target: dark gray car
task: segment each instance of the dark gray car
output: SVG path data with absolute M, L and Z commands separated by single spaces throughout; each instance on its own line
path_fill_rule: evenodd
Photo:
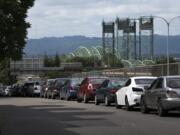
M 164 76 L 156 79 L 152 84 L 145 92 L 142 96 L 141 101 L 141 112 L 144 113 L 148 113 L 150 109 L 156 109 L 159 115 L 159 116 L 163 116 L 167 114 L 169 110 L 180 110 L 180 76 Z

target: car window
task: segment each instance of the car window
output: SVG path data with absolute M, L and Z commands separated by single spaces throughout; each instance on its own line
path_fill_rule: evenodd
M 111 80 L 109 84 L 108 85 L 109 88 L 114 87 L 115 87 L 119 88 L 123 86 L 123 82 L 118 80 Z
M 83 80 L 81 84 L 82 85 L 86 83 L 87 79 L 87 78 Z
M 91 78 L 89 82 L 94 85 L 95 84 L 102 84 L 102 82 L 106 79 L 98 78 L 93 78 L 92 80 Z
M 152 84 L 152 82 L 156 79 L 135 79 L 135 83 L 138 85 L 143 85 L 147 84 L 148 85 Z
M 125 87 L 130 85 L 131 83 L 131 79 L 128 79 L 126 83 L 125 82 Z
M 163 78 L 159 78 L 155 87 L 155 89 L 163 88 Z
M 157 78 L 156 81 L 155 79 L 151 85 L 148 90 L 150 90 L 154 88 L 155 88 L 156 82 L 157 84 Z
M 101 86 L 101 88 L 106 88 L 108 85 L 109 80 L 107 80 L 103 82 Z
M 177 89 L 175 88 L 180 88 L 180 78 L 168 78 L 167 81 L 167 87 Z

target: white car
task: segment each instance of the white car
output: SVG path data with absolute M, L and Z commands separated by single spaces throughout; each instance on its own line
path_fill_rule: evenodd
M 11 86 L 7 86 L 5 89 L 5 96 L 11 96 L 10 89 L 11 91 Z
M 34 86 L 33 93 L 34 96 L 40 96 L 41 88 L 42 88 L 40 84 L 40 82 L 34 82 Z
M 122 108 L 120 107 L 125 106 L 128 111 L 132 109 L 135 106 L 139 106 L 140 104 L 140 100 L 141 96 L 143 93 L 145 89 L 143 88 L 150 86 L 152 82 L 157 78 L 155 77 L 143 76 L 145 77 L 133 77 L 129 78 L 125 84 L 125 86 L 120 89 L 116 92 L 116 107 L 118 108 Z

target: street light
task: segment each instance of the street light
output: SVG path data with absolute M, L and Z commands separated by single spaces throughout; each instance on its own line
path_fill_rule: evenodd
M 167 55 L 166 53 L 167 57 L 167 76 L 170 74 L 169 69 L 170 69 L 169 66 L 169 43 L 170 29 L 170 25 L 175 19 L 180 18 L 180 16 L 176 16 L 172 18 L 172 19 L 168 21 L 168 20 L 162 17 L 158 16 L 151 16 L 154 18 L 158 18 L 164 21 L 167 25 L 168 31 L 167 40 L 167 44 L 166 49 L 167 47 L 166 51 L 167 49 Z

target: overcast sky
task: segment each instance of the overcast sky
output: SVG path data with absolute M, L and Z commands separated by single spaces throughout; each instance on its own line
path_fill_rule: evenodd
M 36 0 L 34 7 L 29 10 L 27 22 L 28 20 L 32 25 L 28 32 L 28 37 L 31 38 L 52 37 L 53 36 L 58 37 L 76 35 L 82 35 L 92 37 L 98 36 L 99 38 L 101 35 L 101 23 L 103 19 L 106 21 L 113 21 L 117 16 L 121 18 L 128 17 L 136 18 L 140 16 L 145 16 L 154 15 L 163 17 L 168 20 L 173 17 L 180 15 L 180 0 Z M 166 25 L 160 20 L 156 18 L 155 25 L 155 33 L 160 34 L 165 34 L 167 31 Z M 172 24 L 171 27 L 171 34 L 180 34 L 180 19 L 176 19 Z

